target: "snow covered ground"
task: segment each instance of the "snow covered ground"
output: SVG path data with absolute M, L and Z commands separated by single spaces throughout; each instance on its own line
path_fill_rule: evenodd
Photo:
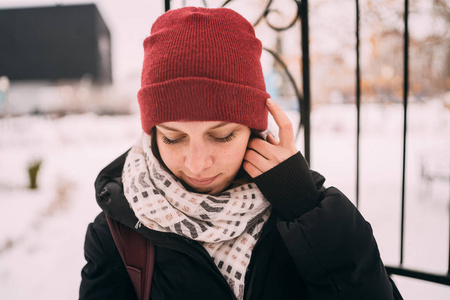
M 138 115 L 109 117 L 86 114 L 55 119 L 27 116 L 18 118 L 0 119 L 0 229 L 0 290 L 2 299 L 77 299 L 81 268 L 84 264 L 83 245 L 86 227 L 100 211 L 95 201 L 93 183 L 99 170 L 130 147 L 138 137 L 140 125 Z M 432 101 L 425 104 L 411 104 L 408 116 L 409 122 L 408 132 L 405 243 L 405 267 L 446 274 L 448 265 L 449 229 L 449 180 L 435 180 L 427 186 L 421 175 L 421 165 L 426 161 L 432 172 L 449 172 L 450 158 L 450 110 L 443 107 L 442 102 Z M 360 210 L 373 227 L 384 262 L 395 266 L 399 259 L 401 187 L 402 125 L 403 116 L 401 105 L 366 105 L 362 107 L 361 141 Z M 337 186 L 355 200 L 356 111 L 353 105 L 332 105 L 313 108 L 312 117 L 312 168 L 327 176 L 327 184 Z M 450 299 L 450 287 L 394 277 L 405 299 Z M 26 168 L 29 163 L 42 159 L 38 190 L 25 189 L 28 183 Z

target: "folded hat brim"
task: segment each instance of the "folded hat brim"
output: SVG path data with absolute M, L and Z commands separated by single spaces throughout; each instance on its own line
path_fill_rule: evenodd
M 154 126 L 161 123 L 173 121 L 221 121 L 242 124 L 258 131 L 263 131 L 267 129 L 268 119 L 268 111 L 264 102 L 271 96 L 266 92 L 249 86 L 200 77 L 184 77 L 148 85 L 141 88 L 138 93 L 138 100 L 140 108 L 142 126 L 144 131 L 149 134 Z

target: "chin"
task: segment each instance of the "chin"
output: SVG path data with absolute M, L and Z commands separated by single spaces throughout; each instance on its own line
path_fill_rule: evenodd
M 192 190 L 198 193 L 205 194 L 213 194 L 214 190 L 213 188 L 197 188 L 191 187 Z
M 220 180 L 214 186 L 210 186 L 198 187 L 190 185 L 188 180 L 184 181 L 183 176 L 177 176 L 177 177 L 186 189 L 192 192 L 203 194 L 215 195 L 219 194 L 225 190 L 229 187 L 232 181 L 228 178 L 224 179 L 225 178 L 219 178 Z
M 211 187 L 197 188 L 191 187 L 191 189 L 197 192 L 197 193 L 213 195 L 216 195 L 224 191 L 226 189 L 223 187 Z
M 187 190 L 191 192 L 203 194 L 212 194 L 214 188 L 209 187 L 205 187 L 201 188 L 194 187 L 185 182 L 184 180 L 180 179 L 179 179 L 181 183 L 186 189 Z

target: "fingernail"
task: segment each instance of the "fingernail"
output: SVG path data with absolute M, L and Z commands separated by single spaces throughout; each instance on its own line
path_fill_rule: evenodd
M 269 105 L 273 105 L 275 103 L 274 100 L 273 100 L 270 98 L 269 97 L 266 101 L 266 104 Z

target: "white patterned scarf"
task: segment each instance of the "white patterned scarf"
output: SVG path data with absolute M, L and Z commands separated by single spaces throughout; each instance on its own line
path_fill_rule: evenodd
M 122 179 L 124 187 L 125 195 L 136 216 L 143 225 L 151 229 L 162 232 L 171 232 L 200 242 L 210 255 L 234 292 L 238 299 L 243 299 L 245 276 L 253 248 L 259 237 L 262 227 L 269 217 L 271 212 L 271 206 L 254 183 L 247 183 L 224 191 L 217 195 L 200 194 L 189 191 L 164 167 L 160 164 L 151 151 L 151 137 L 143 132 L 142 140 L 130 150 L 125 162 Z

